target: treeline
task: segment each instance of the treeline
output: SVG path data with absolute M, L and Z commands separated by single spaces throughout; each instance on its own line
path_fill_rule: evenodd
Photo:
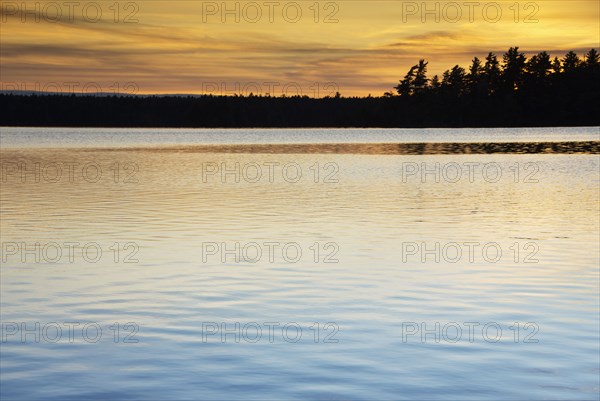
M 350 98 L 338 96 L 319 99 L 304 97 L 230 96 L 86 96 L 38 94 L 34 95 L 0 94 L 0 126 L 78 126 L 101 127 L 366 127 L 470 127 L 563 126 L 600 125 L 600 57 L 594 48 L 581 58 L 571 51 L 562 58 L 551 58 L 547 52 L 542 52 L 528 59 L 517 47 L 512 47 L 500 59 L 492 52 L 483 61 L 475 57 L 467 70 L 457 65 L 440 76 L 427 77 L 427 61 L 421 60 L 412 67 L 395 88 L 381 97 Z
M 524 53 L 520 52 L 518 47 L 512 47 L 502 56 L 502 64 L 498 59 L 497 55 L 491 52 L 485 57 L 485 62 L 474 56 L 468 71 L 458 65 L 444 72 L 441 79 L 437 74 L 431 80 L 427 76 L 427 62 L 423 59 L 413 66 L 395 88 L 398 95 L 403 96 L 410 96 L 427 94 L 440 95 L 449 95 L 453 97 L 471 96 L 480 97 L 501 96 L 511 95 L 517 93 L 526 94 L 537 94 L 541 91 L 547 92 L 550 88 L 554 93 L 563 92 L 568 92 L 573 85 L 584 84 L 595 84 L 591 80 L 598 77 L 598 72 L 600 65 L 600 57 L 596 49 L 591 49 L 581 60 L 575 52 L 569 51 L 561 60 L 557 57 L 552 58 L 545 50 L 533 56 L 528 60 Z M 392 92 L 388 92 L 384 95 L 390 97 L 396 95 Z

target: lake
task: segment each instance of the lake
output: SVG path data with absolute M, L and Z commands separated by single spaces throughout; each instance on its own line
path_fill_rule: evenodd
M 282 399 L 357 400 L 597 399 L 600 388 L 600 184 L 599 127 L 576 128 L 407 130 L 397 129 L 231 130 L 0 128 L 2 265 L 1 270 L 1 399 L 34 400 L 126 399 L 131 400 L 278 400 Z

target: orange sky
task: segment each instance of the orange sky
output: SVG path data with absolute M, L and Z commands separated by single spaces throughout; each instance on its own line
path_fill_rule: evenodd
M 528 54 L 544 50 L 559 56 L 572 49 L 580 54 L 600 44 L 600 3 L 596 0 L 463 2 L 350 0 L 340 1 L 168 1 L 164 0 L 124 1 L 101 0 L 97 1 L 2 1 L 1 42 L 1 89 L 88 91 L 155 93 L 208 93 L 223 94 L 242 93 L 328 95 L 338 90 L 344 95 L 380 95 L 389 90 L 420 57 L 429 60 L 429 76 L 458 64 L 466 67 L 475 54 L 481 58 L 490 50 L 501 53 L 511 46 L 518 46 Z

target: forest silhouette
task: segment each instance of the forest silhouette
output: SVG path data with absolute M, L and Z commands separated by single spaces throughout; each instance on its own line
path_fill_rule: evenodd
M 545 51 L 528 58 L 516 47 L 512 47 L 500 58 L 491 52 L 482 60 L 475 56 L 467 69 L 456 65 L 439 76 L 427 77 L 428 63 L 424 58 L 410 69 L 393 89 L 380 97 L 343 97 L 339 93 L 332 97 L 310 98 L 306 96 L 278 97 L 249 95 L 245 96 L 130 96 L 118 95 L 100 96 L 94 95 L 26 94 L 4 93 L 0 95 L 0 125 L 9 126 L 150 127 L 406 127 L 503 127 L 526 126 L 600 126 L 600 58 L 597 49 L 592 49 L 581 58 L 572 50 L 561 58 L 551 56 Z

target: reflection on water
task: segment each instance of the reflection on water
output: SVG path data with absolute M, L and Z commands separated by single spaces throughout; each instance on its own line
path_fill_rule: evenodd
M 467 143 L 566 142 L 596 141 L 600 140 L 600 127 L 554 127 L 532 128 L 486 128 L 402 129 L 201 129 L 136 129 L 104 128 L 46 128 L 2 127 L 0 131 L 0 140 L 3 148 L 44 148 L 94 148 L 153 147 L 195 146 L 209 144 L 340 144 L 366 144 L 407 143 L 411 144 L 428 143 Z
M 276 144 L 244 144 L 176 146 L 153 148 L 144 147 L 140 148 L 128 147 L 129 151 L 182 152 L 205 153 L 231 153 L 276 154 L 358 154 L 385 155 L 424 155 L 447 154 L 520 154 L 558 153 L 571 154 L 600 154 L 600 140 L 596 141 L 542 142 L 475 143 L 471 142 L 462 143 L 454 142 L 426 143 L 364 143 Z M 93 151 L 105 150 L 110 151 L 119 150 L 114 148 L 93 149 Z
M 286 399 L 597 399 L 599 367 L 599 155 L 525 154 L 420 155 L 211 153 L 155 150 L 121 151 L 11 149 L 1 152 L 3 171 L 0 203 L 2 218 L 1 316 L 3 325 L 1 399 Z M 303 336 L 295 343 L 275 329 L 269 338 L 267 322 L 300 325 Z M 86 339 L 77 329 L 72 342 L 67 336 L 65 323 L 98 324 L 104 331 L 95 343 L 93 325 Z M 30 330 L 40 321 L 39 344 L 31 332 L 23 341 L 8 323 L 25 323 Z M 242 328 L 253 321 L 262 327 L 262 337 L 253 343 L 255 328 L 236 331 L 236 321 Z M 494 324 L 484 339 L 481 328 L 492 322 L 503 329 L 497 343 Z M 406 335 L 424 324 L 430 335 Z M 55 330 L 51 323 L 62 325 L 62 337 L 54 344 Z M 462 327 L 462 337 L 456 342 L 453 323 Z M 279 243 L 271 261 L 267 243 Z M 479 323 L 469 342 L 468 323 Z M 217 323 L 230 331 L 223 340 Z M 58 257 L 50 243 L 56 243 L 63 254 Z M 283 246 L 294 243 L 288 255 L 282 253 Z M 70 258 L 67 243 L 77 243 Z M 130 334 L 137 343 L 123 341 Z M 470 254 L 467 244 L 478 244 Z

